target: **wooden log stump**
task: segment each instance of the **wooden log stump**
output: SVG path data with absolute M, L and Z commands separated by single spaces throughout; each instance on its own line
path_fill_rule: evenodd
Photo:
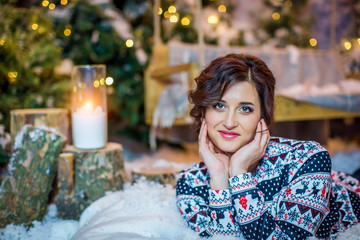
M 59 135 L 63 135 L 64 140 L 70 140 L 69 121 L 69 114 L 67 109 L 59 108 L 46 108 L 42 109 L 21 109 L 11 110 L 10 115 L 10 131 L 12 142 L 13 144 L 16 134 L 21 130 L 24 125 L 29 124 L 35 127 L 44 127 L 54 129 Z
M 179 171 L 175 169 L 171 168 L 160 168 L 158 169 L 154 168 L 150 169 L 143 167 L 135 169 L 134 168 L 131 172 L 132 177 L 134 181 L 144 176 L 147 180 L 152 181 L 158 182 L 164 185 L 170 184 L 173 188 L 176 184 L 176 175 Z
M 56 203 L 58 210 L 58 216 L 65 219 L 79 219 L 80 215 L 84 209 L 96 200 L 104 196 L 106 191 L 117 191 L 122 189 L 125 175 L 122 144 L 114 143 L 107 143 L 106 147 L 101 149 L 88 150 L 78 149 L 71 145 L 67 145 L 62 152 L 73 154 L 73 165 L 74 179 L 72 184 L 71 181 L 71 161 L 69 157 L 62 154 L 60 158 L 58 181 L 59 193 L 56 198 Z
M 41 220 L 45 213 L 52 184 L 55 176 L 58 156 L 62 149 L 62 138 L 58 135 L 42 129 L 25 126 L 16 137 L 15 152 L 10 160 L 9 167 L 10 174 L 2 181 L 0 188 L 0 228 L 5 227 L 8 223 L 31 225 L 32 221 L 37 220 Z

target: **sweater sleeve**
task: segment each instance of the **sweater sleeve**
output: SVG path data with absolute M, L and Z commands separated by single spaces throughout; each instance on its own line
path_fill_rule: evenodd
M 331 190 L 331 162 L 329 154 L 322 148 L 315 148 L 310 143 L 309 148 L 302 146 L 303 149 L 293 155 L 297 162 L 301 162 L 300 166 L 296 169 L 292 169 L 284 167 L 285 175 L 288 175 L 288 181 L 274 197 L 271 204 L 266 204 L 263 193 L 258 189 L 256 184 L 250 173 L 241 174 L 230 179 L 230 189 L 234 204 L 236 217 L 235 219 L 239 224 L 242 233 L 246 239 L 305 239 L 310 236 L 314 236 L 321 223 L 329 212 L 329 198 Z
M 176 186 L 177 204 L 181 214 L 191 229 L 199 233 L 200 236 L 209 237 L 214 235 L 231 236 L 240 236 L 239 226 L 234 221 L 234 208 L 232 204 L 231 194 L 229 189 L 223 190 L 211 190 L 209 187 L 209 181 L 205 164 L 201 163 L 188 170 L 182 171 Z

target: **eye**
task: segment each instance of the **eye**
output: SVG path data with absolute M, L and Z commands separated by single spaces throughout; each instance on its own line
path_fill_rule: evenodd
M 223 103 L 219 102 L 219 103 L 214 104 L 214 106 L 213 106 L 215 109 L 222 110 L 226 108 L 226 107 Z
M 247 106 L 243 106 L 241 107 L 240 108 L 241 113 L 242 112 L 249 113 L 253 112 L 253 109 L 251 107 Z

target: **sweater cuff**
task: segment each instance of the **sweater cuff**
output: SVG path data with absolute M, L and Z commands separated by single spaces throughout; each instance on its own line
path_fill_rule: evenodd
M 221 190 L 214 190 L 210 189 L 209 192 L 209 206 L 212 207 L 218 207 L 231 206 L 232 204 L 231 196 L 230 191 L 229 189 Z
M 233 177 L 229 179 L 230 191 L 232 195 L 242 192 L 247 191 L 256 187 L 256 184 L 253 179 L 251 173 L 245 173 Z

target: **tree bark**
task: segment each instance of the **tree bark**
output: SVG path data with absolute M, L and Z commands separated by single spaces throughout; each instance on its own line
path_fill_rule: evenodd
M 123 150 L 121 144 L 113 143 L 107 143 L 106 147 L 101 149 L 88 150 L 78 149 L 71 145 L 66 146 L 63 151 L 65 153 L 69 153 L 73 154 L 74 168 L 74 176 L 73 189 L 67 189 L 66 186 L 71 186 L 71 181 L 64 180 L 67 178 L 71 178 L 71 173 L 66 170 L 71 165 L 64 159 L 60 161 L 59 168 L 60 166 L 58 179 L 59 193 L 56 198 L 56 202 L 58 210 L 59 217 L 66 219 L 78 219 L 84 209 L 96 200 L 104 196 L 106 191 L 117 191 L 123 189 L 124 178 L 125 170 L 124 172 Z
M 9 175 L 5 177 L 0 187 L 0 229 L 11 223 L 20 224 L 31 225 L 32 221 L 37 220 L 42 220 L 47 206 L 49 195 L 56 170 L 58 156 L 62 149 L 63 139 L 58 135 L 45 130 L 28 126 L 24 126 L 24 128 L 18 133 L 15 151 L 9 163 Z

